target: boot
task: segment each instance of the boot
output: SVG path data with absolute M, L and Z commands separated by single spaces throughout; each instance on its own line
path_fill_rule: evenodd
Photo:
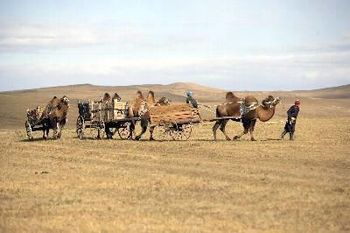
M 290 133 L 290 140 L 294 140 L 294 133 Z

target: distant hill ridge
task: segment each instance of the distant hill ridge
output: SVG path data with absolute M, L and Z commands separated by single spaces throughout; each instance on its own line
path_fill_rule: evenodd
M 168 85 L 156 84 L 137 85 L 127 86 L 100 86 L 89 84 L 81 84 L 65 86 L 50 87 L 4 92 L 0 92 L 0 103 L 1 107 L 0 116 L 0 124 L 5 128 L 15 128 L 22 127 L 26 119 L 26 109 L 34 108 L 39 105 L 45 106 L 52 97 L 56 96 L 60 97 L 64 95 L 68 96 L 70 100 L 71 108 L 69 115 L 69 123 L 70 127 L 74 127 L 77 115 L 77 102 L 80 100 L 94 100 L 101 99 L 105 92 L 113 94 L 117 91 L 124 101 L 131 101 L 135 98 L 137 90 L 141 90 L 146 95 L 149 90 L 154 91 L 156 99 L 166 96 L 173 102 L 185 102 L 185 91 L 190 90 L 194 93 L 194 97 L 201 103 L 208 103 L 213 106 L 224 101 L 227 90 L 203 86 L 193 83 L 176 82 Z M 286 110 L 290 104 L 294 102 L 295 98 L 301 98 L 303 106 L 303 114 L 308 115 L 318 114 L 322 113 L 344 115 L 349 115 L 350 103 L 350 85 L 307 91 L 256 91 L 252 92 L 242 91 L 234 91 L 237 96 L 243 97 L 247 95 L 255 95 L 260 101 L 270 94 L 281 97 L 282 102 L 277 110 L 279 115 L 284 116 Z M 321 106 L 328 109 L 323 110 L 319 108 L 325 101 L 329 103 Z M 317 107 L 317 111 L 314 111 L 315 107 Z
M 219 93 L 221 94 L 227 92 L 227 90 L 216 88 L 206 86 L 194 83 L 188 82 L 176 82 L 169 84 L 142 84 L 138 85 L 118 86 L 109 86 L 89 84 L 89 83 L 60 86 L 45 87 L 39 88 L 19 90 L 9 91 L 0 92 L 0 94 L 24 93 L 37 92 L 58 91 L 56 90 L 80 91 L 78 90 L 87 91 L 96 91 L 100 90 L 113 91 L 111 90 L 124 92 L 128 90 L 130 91 L 137 90 L 145 91 L 152 90 L 156 92 L 160 92 L 164 93 L 169 92 L 169 94 L 183 96 L 188 89 L 192 91 L 200 96 L 205 96 L 205 92 L 206 93 L 210 92 L 215 94 Z M 234 92 L 239 93 L 297 93 L 302 96 L 309 96 L 323 98 L 323 97 L 328 98 L 332 97 L 339 98 L 350 98 L 350 84 L 339 86 L 308 90 L 280 91 L 259 91 L 233 90 Z

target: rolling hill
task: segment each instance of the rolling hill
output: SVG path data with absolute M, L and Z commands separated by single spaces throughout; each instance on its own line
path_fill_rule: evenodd
M 44 106 L 54 96 L 59 96 L 67 95 L 71 101 L 71 107 L 68 126 L 73 127 L 77 116 L 77 101 L 84 99 L 100 99 L 105 92 L 113 93 L 116 92 L 126 101 L 130 101 L 134 99 L 136 91 L 141 89 L 145 94 L 149 90 L 154 90 L 157 99 L 162 96 L 166 96 L 174 102 L 184 102 L 185 98 L 184 95 L 187 90 L 191 90 L 199 102 L 206 103 L 213 105 L 223 102 L 226 90 L 203 86 L 193 83 L 187 83 L 179 82 L 166 85 L 155 84 L 124 86 L 99 86 L 88 84 L 84 84 L 43 88 L 5 92 L 0 92 L 0 102 L 1 106 L 0 117 L 0 122 L 3 128 L 15 128 L 22 127 L 26 119 L 26 109 L 36 107 L 38 104 Z M 303 112 L 306 116 L 322 115 L 326 116 L 339 115 L 349 115 L 350 99 L 350 85 L 344 86 L 306 91 L 299 91 L 245 92 L 239 91 L 235 93 L 239 96 L 254 95 L 260 100 L 270 94 L 282 97 L 282 102 L 278 110 L 277 115 L 284 116 L 286 110 L 295 98 L 302 98 Z

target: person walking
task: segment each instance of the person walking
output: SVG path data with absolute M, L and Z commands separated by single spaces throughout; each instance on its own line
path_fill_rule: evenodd
M 284 130 L 281 135 L 281 139 L 283 139 L 286 134 L 289 133 L 289 136 L 290 140 L 294 140 L 294 136 L 295 130 L 296 122 L 300 109 L 300 101 L 301 100 L 297 99 L 294 104 L 295 105 L 291 106 L 287 112 L 287 120 L 285 125 Z

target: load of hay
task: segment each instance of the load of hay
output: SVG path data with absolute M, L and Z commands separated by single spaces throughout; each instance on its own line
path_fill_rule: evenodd
M 150 117 L 150 121 L 152 125 L 162 125 L 171 123 L 176 124 L 198 123 L 201 121 L 198 109 L 194 108 L 193 108 L 187 104 L 172 104 L 174 105 L 160 106 L 155 106 L 149 109 Z

